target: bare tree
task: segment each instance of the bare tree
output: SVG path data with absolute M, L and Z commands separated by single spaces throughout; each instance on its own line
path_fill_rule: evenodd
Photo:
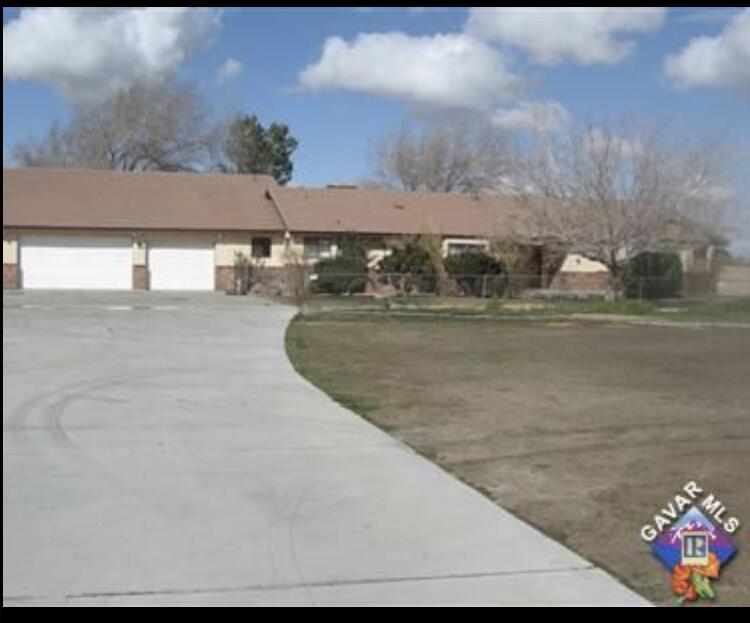
M 62 127 L 58 122 L 54 122 L 51 126 L 43 140 L 38 142 L 29 141 L 15 145 L 12 151 L 12 159 L 21 166 L 30 167 L 70 167 L 75 166 L 77 156 L 68 131 Z
M 616 297 L 621 294 L 623 273 L 628 261 L 646 251 L 673 250 L 688 241 L 716 239 L 720 233 L 723 182 L 720 152 L 717 146 L 702 142 L 691 143 L 659 131 L 645 131 L 623 125 L 623 130 L 590 126 L 556 138 L 548 137 L 532 149 L 521 170 L 525 178 L 520 181 L 527 210 L 522 226 L 528 238 L 544 241 L 554 247 L 567 249 L 604 264 L 610 270 L 611 294 Z
M 479 118 L 469 117 L 453 117 L 439 121 L 434 121 L 420 130 L 404 128 L 383 137 L 375 143 L 371 154 L 372 166 L 375 179 L 381 186 L 393 187 L 408 191 L 461 192 L 477 192 L 502 190 L 504 183 L 511 177 L 516 161 L 513 137 Z
M 96 105 L 75 109 L 68 125 L 63 127 L 56 123 L 41 141 L 20 144 L 13 150 L 14 159 L 23 166 L 80 167 L 129 171 L 160 170 L 165 171 L 192 170 L 205 167 L 218 140 L 218 132 L 208 122 L 206 110 L 197 92 L 187 86 L 167 83 L 135 85 Z

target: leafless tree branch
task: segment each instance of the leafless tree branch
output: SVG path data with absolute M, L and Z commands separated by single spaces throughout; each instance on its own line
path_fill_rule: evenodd
M 381 185 L 409 191 L 466 192 L 472 193 L 502 190 L 503 184 L 510 178 L 516 163 L 513 136 L 477 118 L 460 117 L 429 124 L 421 130 L 404 127 L 393 133 L 385 136 L 375 143 L 371 153 L 372 167 L 375 178 Z
M 206 110 L 201 99 L 193 89 L 183 85 L 163 83 L 135 85 L 100 104 L 76 109 L 69 124 L 65 127 L 55 124 L 41 141 L 20 144 L 13 150 L 14 159 L 23 166 L 78 167 L 127 171 L 147 171 L 151 170 L 172 171 L 201 169 L 206 166 L 219 139 L 219 132 L 209 123 Z
M 548 137 L 531 148 L 519 170 L 523 178 L 518 181 L 527 210 L 523 225 L 527 236 L 566 248 L 606 265 L 612 275 L 613 291 L 617 292 L 624 267 L 631 259 L 644 252 L 671 249 L 700 240 L 711 241 L 721 237 L 721 213 L 726 201 L 721 152 L 718 146 L 703 142 L 692 143 L 658 130 L 648 131 L 628 126 L 610 128 L 589 126 L 558 137 Z

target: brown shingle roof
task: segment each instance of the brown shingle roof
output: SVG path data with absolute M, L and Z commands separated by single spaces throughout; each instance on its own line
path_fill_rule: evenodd
M 508 232 L 521 207 L 510 198 L 480 197 L 462 194 L 411 193 L 350 187 L 317 189 L 279 187 L 270 176 L 169 173 L 128 173 L 92 170 L 19 168 L 3 170 L 3 226 L 14 228 L 129 229 L 280 231 L 334 233 L 352 232 L 375 234 L 436 234 L 460 236 L 486 236 L 503 230 Z
M 423 234 L 428 233 L 461 236 L 487 236 L 508 228 L 522 207 L 511 198 L 473 196 L 464 194 L 414 193 L 365 189 L 336 188 L 318 189 L 294 188 L 279 188 L 272 191 L 292 232 L 345 232 L 391 234 Z
M 102 229 L 237 230 L 280 231 L 283 227 L 273 204 L 266 196 L 266 190 L 276 185 L 272 177 L 264 176 L 226 175 L 173 173 L 128 173 L 92 170 L 19 168 L 3 170 L 3 227 Z

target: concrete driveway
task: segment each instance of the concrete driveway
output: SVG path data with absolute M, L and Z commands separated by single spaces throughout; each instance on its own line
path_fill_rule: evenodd
M 3 294 L 3 603 L 201 604 L 644 604 L 639 598 L 603 572 L 515 518 L 322 394 L 294 372 L 284 354 L 284 329 L 295 310 L 256 299 L 189 295 L 36 293 Z

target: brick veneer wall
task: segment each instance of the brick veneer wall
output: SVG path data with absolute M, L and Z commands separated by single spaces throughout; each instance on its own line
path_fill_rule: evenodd
M 133 290 L 148 290 L 149 288 L 148 268 L 144 265 L 133 265 Z
M 294 284 L 290 282 L 291 276 L 294 271 L 283 267 L 264 267 L 252 272 L 251 279 L 251 290 L 261 294 L 266 294 L 278 296 L 293 296 L 294 290 Z
M 215 290 L 218 292 L 229 292 L 233 290 L 234 286 L 234 266 L 215 266 Z
M 3 264 L 3 289 L 16 289 L 20 287 L 19 280 L 19 269 L 17 264 Z
M 573 292 L 606 292 L 609 272 L 566 272 L 564 273 L 558 273 L 554 278 L 550 287 L 553 290 Z
M 725 266 L 720 269 L 716 292 L 722 296 L 727 296 L 750 297 L 750 265 L 746 266 Z

